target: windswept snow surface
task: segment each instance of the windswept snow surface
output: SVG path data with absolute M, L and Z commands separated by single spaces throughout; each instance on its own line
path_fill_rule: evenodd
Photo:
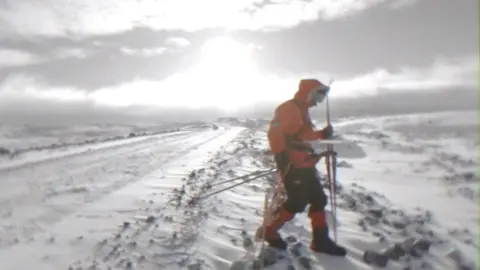
M 199 200 L 195 199 L 228 186 L 218 182 L 259 170 L 269 169 L 273 164 L 268 152 L 264 124 L 260 129 L 251 123 L 243 126 L 219 125 L 214 128 L 185 128 L 181 131 L 97 144 L 33 155 L 28 159 L 22 158 L 2 161 L 0 171 L 0 270 L 110 269 L 229 269 L 232 262 L 240 260 L 246 253 L 244 245 L 260 223 L 265 190 L 272 185 L 272 176 L 267 176 L 224 192 Z M 412 238 L 427 240 L 431 245 L 429 251 L 415 252 L 390 261 L 384 269 L 477 269 L 476 255 L 478 251 L 477 164 L 478 157 L 477 112 L 455 112 L 354 120 L 336 124 L 336 130 L 350 143 L 336 146 L 339 150 L 337 209 L 338 241 L 348 249 L 348 257 L 342 258 L 306 253 L 313 269 L 335 270 L 380 269 L 363 261 L 363 252 L 367 249 L 379 251 Z M 307 246 L 310 239 L 309 221 L 305 214 L 299 214 L 280 231 Z M 265 269 L 291 269 L 285 259 Z M 323 173 L 323 162 L 316 167 Z
M 0 162 L 6 158 L 14 158 L 27 155 L 33 152 L 40 151 L 61 150 L 67 147 L 72 147 L 86 145 L 94 143 L 115 141 L 128 138 L 167 133 L 174 131 L 180 131 L 181 124 L 143 124 L 133 125 L 111 124 L 73 124 L 53 125 L 31 124 L 20 124 L 4 123 L 0 122 Z M 198 127 L 198 124 L 190 127 Z

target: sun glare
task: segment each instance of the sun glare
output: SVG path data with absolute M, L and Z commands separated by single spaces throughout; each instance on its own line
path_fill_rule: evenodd
M 203 93 L 201 100 L 197 100 L 197 102 L 225 109 L 234 109 L 249 102 L 248 99 L 253 97 L 249 93 L 253 93 L 252 87 L 258 79 L 259 75 L 253 58 L 251 54 L 253 48 L 228 37 L 219 37 L 208 41 L 204 45 L 201 50 L 202 54 L 200 63 L 192 70 L 193 81 L 198 82 L 197 89 Z
M 230 60 L 241 62 L 248 62 L 250 56 L 250 52 L 251 48 L 248 46 L 240 43 L 230 38 L 224 37 L 219 38 L 211 39 L 204 44 L 201 50 L 203 55 L 203 60 L 208 60 L 211 64 L 218 65 L 220 69 L 222 68 L 220 65 L 228 64 Z
M 112 105 L 125 106 L 136 104 L 163 106 L 187 106 L 192 108 L 211 107 L 232 111 L 256 101 L 268 99 L 269 89 L 264 86 L 268 83 L 269 78 L 259 73 L 252 55 L 253 47 L 228 37 L 217 37 L 206 42 L 201 49 L 200 61 L 184 72 L 175 74 L 159 82 L 138 81 L 111 89 L 103 89 L 90 95 L 96 101 Z

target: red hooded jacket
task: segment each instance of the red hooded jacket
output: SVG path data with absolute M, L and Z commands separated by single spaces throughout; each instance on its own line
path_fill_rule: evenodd
M 306 168 L 315 166 L 319 159 L 311 156 L 312 150 L 309 144 L 305 142 L 324 138 L 322 131 L 314 131 L 308 111 L 309 107 L 308 102 L 310 92 L 315 88 L 323 84 L 317 80 L 311 79 L 300 80 L 299 88 L 293 99 L 287 101 L 279 105 L 276 109 L 267 134 L 271 151 L 277 155 L 281 154 L 286 155 L 291 166 L 298 168 Z

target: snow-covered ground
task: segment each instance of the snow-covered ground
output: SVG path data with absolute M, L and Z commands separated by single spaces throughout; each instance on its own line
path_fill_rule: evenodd
M 75 146 L 116 140 L 134 137 L 164 133 L 178 130 L 182 126 L 179 124 L 158 125 L 148 124 L 131 125 L 113 124 L 97 124 L 43 125 L 41 123 L 35 124 L 20 124 L 4 123 L 0 122 L 0 156 L 15 156 L 26 153 L 42 150 L 61 149 L 70 146 Z
M 36 153 L 0 160 L 0 270 L 115 269 L 227 269 L 246 254 L 245 244 L 260 223 L 265 190 L 271 186 L 271 175 L 203 199 L 198 198 L 228 186 L 219 182 L 259 170 L 270 169 L 272 160 L 268 153 L 264 125 L 260 129 L 251 123 L 243 126 L 227 125 L 211 125 L 218 128 L 182 128 L 178 131 L 112 141 L 70 146 L 63 150 Z M 312 269 L 334 270 L 380 269 L 365 262 L 362 257 L 366 248 L 380 252 L 396 243 L 409 243 L 410 239 L 431 243 L 427 251 L 415 249 L 395 260 L 390 260 L 384 269 L 478 269 L 456 267 L 477 264 L 478 243 L 478 136 L 476 112 L 443 113 L 351 120 L 336 124 L 336 129 L 350 143 L 335 146 L 339 153 L 337 208 L 338 241 L 348 248 L 348 257 L 340 258 L 304 253 Z M 309 219 L 303 213 L 281 229 L 283 234 L 305 246 L 309 244 Z M 289 260 L 282 260 L 266 269 L 288 269 Z M 323 172 L 323 162 L 317 168 Z

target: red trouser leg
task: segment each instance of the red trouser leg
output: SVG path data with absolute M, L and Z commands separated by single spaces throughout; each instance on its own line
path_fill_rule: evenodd
M 324 228 L 327 227 L 326 216 L 325 212 L 322 210 L 318 211 L 313 211 L 315 212 L 310 211 L 308 215 L 311 221 L 311 225 L 312 229 L 320 228 Z
M 265 232 L 267 240 L 269 238 L 277 238 L 278 236 L 278 231 L 285 223 L 293 218 L 294 214 L 286 210 L 283 205 L 279 208 L 279 211 L 277 216 L 275 220 L 270 224 L 266 226 L 266 230 Z

